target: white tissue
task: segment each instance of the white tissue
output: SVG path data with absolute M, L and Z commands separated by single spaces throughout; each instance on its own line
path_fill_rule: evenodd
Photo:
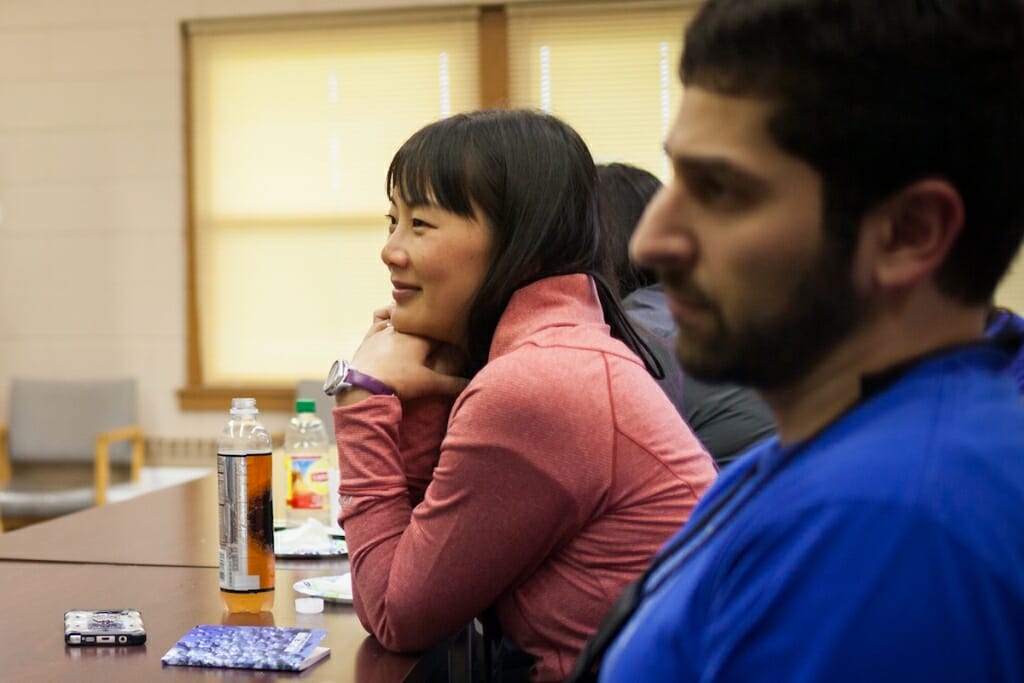
M 300 526 L 275 532 L 275 552 L 284 554 L 304 552 L 314 553 L 319 552 L 328 552 L 331 548 L 331 538 L 326 527 L 319 520 L 311 518 Z

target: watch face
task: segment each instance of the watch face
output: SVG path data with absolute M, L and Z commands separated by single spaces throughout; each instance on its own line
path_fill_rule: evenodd
M 339 384 L 341 379 L 345 364 L 341 361 L 335 361 L 332 366 L 323 387 L 325 394 L 329 396 L 333 396 L 337 393 Z

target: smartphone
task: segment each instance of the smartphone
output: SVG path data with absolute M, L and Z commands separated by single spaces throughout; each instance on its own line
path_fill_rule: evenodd
M 106 610 L 85 610 L 75 609 L 66 611 L 64 616 L 65 632 L 65 641 L 67 645 L 112 645 L 116 646 L 139 645 L 147 641 L 140 611 L 134 609 Z

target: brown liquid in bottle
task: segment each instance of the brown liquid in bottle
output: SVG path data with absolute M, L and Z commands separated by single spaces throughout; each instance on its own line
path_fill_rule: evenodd
M 274 573 L 273 516 L 271 486 L 272 468 L 271 452 L 252 454 L 218 453 L 218 477 L 220 490 L 221 539 L 220 576 L 221 596 L 228 612 L 256 613 L 270 610 L 274 602 Z

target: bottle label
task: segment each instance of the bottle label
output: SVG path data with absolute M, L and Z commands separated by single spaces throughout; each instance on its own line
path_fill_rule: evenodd
M 291 509 L 314 510 L 327 510 L 329 502 L 329 464 L 326 457 L 315 455 L 285 455 L 285 462 L 288 475 L 287 482 L 287 506 Z
M 218 456 L 218 475 L 220 530 L 220 553 L 219 564 L 221 589 L 239 592 L 255 592 L 273 590 L 274 584 L 273 506 L 271 488 L 271 453 L 238 454 L 220 452 Z

